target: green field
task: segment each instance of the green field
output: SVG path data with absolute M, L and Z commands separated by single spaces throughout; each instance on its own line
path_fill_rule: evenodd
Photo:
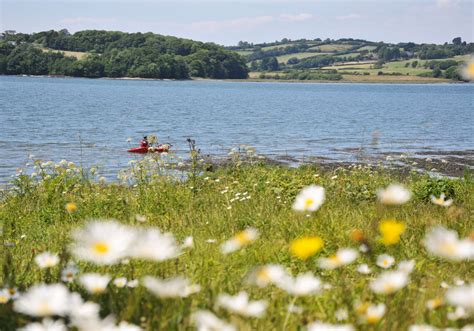
M 353 47 L 353 45 L 341 44 L 324 44 L 326 45 L 322 45 L 311 47 L 310 50 L 317 50 L 321 52 L 338 52 L 347 50 Z
M 323 53 L 305 52 L 300 52 L 302 53 L 297 53 L 282 55 L 277 57 L 278 62 L 281 63 L 285 63 L 291 58 L 305 59 L 306 58 L 320 56 L 328 54 L 331 54 L 329 53 Z
M 190 168 L 178 170 L 187 180 L 166 175 L 168 160 L 148 159 L 134 164 L 120 177 L 129 184 L 97 182 L 95 173 L 70 164 L 36 162 L 35 176 L 19 175 L 10 191 L 3 192 L 0 202 L 0 218 L 2 222 L 2 272 L 0 277 L 3 287 L 17 287 L 19 291 L 28 293 L 30 287 L 40 283 L 55 284 L 61 282 L 61 269 L 70 261 L 76 260 L 80 274 L 92 272 L 139 281 L 141 285 L 121 288 L 111 282 L 103 293 L 89 294 L 73 274 L 71 282 L 64 283 L 68 290 L 78 293 L 85 300 L 99 304 L 101 318 L 113 314 L 117 320 L 139 325 L 146 330 L 189 330 L 192 324 L 191 315 L 199 310 L 206 309 L 243 330 L 297 330 L 314 321 L 352 324 L 363 330 L 405 330 L 412 324 L 429 324 L 439 328 L 460 328 L 470 321 L 462 318 L 455 320 L 446 318 L 456 309 L 443 299 L 448 290 L 440 286 L 444 281 L 451 286 L 474 278 L 472 262 L 460 261 L 454 262 L 431 254 L 422 243 L 428 232 L 437 224 L 452 229 L 463 238 L 472 234 L 473 226 L 474 184 L 470 176 L 460 179 L 438 179 L 412 172 L 403 174 L 384 169 L 357 166 L 324 171 L 317 166 L 293 168 L 263 165 L 252 157 L 249 162 L 237 157 L 230 165 L 212 172 L 201 172 L 196 156 Z M 91 219 L 113 219 L 134 229 L 152 227 L 171 233 L 179 244 L 188 236 L 195 238 L 193 247 L 182 248 L 178 257 L 159 262 L 131 259 L 110 265 L 98 265 L 71 254 L 72 232 L 85 226 Z M 294 296 L 289 288 L 276 286 L 258 287 L 248 281 L 254 267 L 277 263 L 290 275 L 310 273 L 324 282 L 311 295 Z M 409 276 L 408 284 L 388 295 L 374 293 L 370 284 L 385 270 L 375 264 L 380 254 L 389 254 L 398 262 L 414 259 L 414 269 Z M 162 278 L 183 276 L 202 287 L 197 294 L 180 291 L 182 298 L 158 298 L 142 285 L 146 275 Z M 252 300 L 266 300 L 267 308 L 261 317 L 244 317 L 246 305 L 237 314 L 216 304 L 218 296 L 224 293 L 234 294 L 246 290 Z M 297 213 L 291 207 L 301 189 L 312 183 L 325 188 L 326 198 L 320 209 L 314 212 Z M 392 183 L 403 183 L 413 194 L 408 203 L 398 206 L 385 206 L 377 202 L 376 191 Z M 5 331 L 20 328 L 36 318 L 15 311 L 16 304 L 7 299 L 0 304 L 0 324 Z M 351 248 L 360 253 L 353 263 L 333 270 L 322 269 L 320 258 L 333 255 L 340 248 Z M 393 219 L 406 226 L 399 241 L 398 235 L 385 242 L 381 242 L 380 221 Z M 52 309 L 48 304 L 56 298 L 48 294 L 36 305 L 27 305 L 25 309 L 36 311 L 42 316 L 52 315 L 64 305 Z M 45 250 L 60 256 L 60 263 L 41 270 L 33 259 Z M 322 250 L 309 251 L 306 244 L 290 250 L 297 238 L 317 236 L 323 243 Z M 455 201 L 452 207 L 446 208 L 431 204 L 429 195 L 443 192 Z M 246 247 L 226 255 L 221 253 L 221 245 L 234 236 L 234 241 Z M 386 312 L 376 318 L 364 308 L 371 304 L 385 304 Z M 257 230 L 260 236 L 254 241 L 238 233 L 249 228 Z M 109 254 L 106 243 L 93 243 L 99 254 Z M 113 232 L 95 234 L 107 241 L 116 240 Z M 357 271 L 363 262 L 372 271 L 366 275 Z M 441 304 L 432 309 L 425 308 L 430 299 Z M 267 274 L 256 273 L 261 282 L 271 279 Z M 77 208 L 64 209 L 67 203 L 73 203 Z M 98 316 L 94 317 L 80 320 L 92 323 Z M 66 315 L 73 314 L 73 307 L 67 307 Z M 152 245 L 166 245 L 155 240 Z M 348 315 L 338 322 L 337 316 Z M 311 198 L 304 205 L 315 203 Z M 161 290 L 173 291 L 173 286 Z

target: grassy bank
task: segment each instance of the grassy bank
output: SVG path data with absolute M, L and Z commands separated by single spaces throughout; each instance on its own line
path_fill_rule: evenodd
M 455 230 L 461 237 L 472 236 L 473 225 L 474 183 L 469 176 L 457 180 L 437 179 L 414 173 L 406 175 L 359 166 L 325 172 L 315 166 L 293 169 L 239 161 L 212 172 L 201 172 L 196 161 L 186 174 L 186 180 L 176 180 L 176 176 L 168 176 L 159 160 L 148 160 L 134 165 L 121 178 L 129 184 L 106 183 L 96 178 L 93 171 L 80 169 L 73 164 L 52 164 L 37 162 L 34 176 L 19 175 L 13 191 L 3 192 L 0 202 L 0 219 L 2 223 L 2 287 L 17 287 L 21 293 L 37 283 L 61 283 L 61 269 L 70 261 L 76 261 L 80 274 L 94 272 L 141 281 L 146 274 L 163 279 L 183 275 L 202 288 L 200 292 L 179 298 L 157 298 L 143 286 L 119 288 L 111 282 L 103 293 L 90 295 L 76 279 L 65 283 L 69 290 L 80 293 L 83 299 L 100 304 L 101 317 L 113 314 L 118 321 L 126 320 L 148 330 L 187 330 L 192 324 L 190 316 L 199 309 L 209 310 L 243 330 L 297 330 L 316 320 L 334 323 L 348 323 L 361 330 L 404 330 L 414 324 L 430 324 L 434 326 L 459 328 L 470 322 L 466 316 L 450 320 L 455 308 L 444 301 L 446 289 L 442 287 L 443 281 L 451 286 L 473 280 L 472 262 L 463 261 L 453 262 L 430 254 L 422 244 L 427 232 L 437 224 Z M 71 254 L 72 230 L 84 227 L 90 219 L 113 219 L 133 227 L 155 227 L 172 234 L 180 244 L 189 236 L 193 237 L 194 246 L 187 245 L 176 258 L 155 262 L 132 259 L 111 265 L 99 265 L 79 259 Z M 311 272 L 325 284 L 314 294 L 297 297 L 276 286 L 261 288 L 248 282 L 248 276 L 255 267 L 267 264 L 279 264 L 291 275 Z M 377 256 L 385 253 L 393 256 L 396 262 L 413 259 L 416 263 L 407 286 L 389 295 L 375 294 L 368 285 L 384 270 L 376 265 Z M 268 306 L 263 317 L 244 317 L 216 305 L 219 294 L 228 293 L 233 295 L 246 290 L 252 300 L 266 300 Z M 321 185 L 326 191 L 326 200 L 318 211 L 300 213 L 292 210 L 292 204 L 302 188 L 311 184 Z M 411 201 L 400 206 L 385 206 L 377 201 L 376 191 L 392 183 L 403 183 L 412 193 Z M 332 270 L 321 269 L 317 259 L 333 255 L 338 249 L 351 247 L 358 250 L 362 243 L 364 247 L 354 263 Z M 14 299 L 0 305 L 0 325 L 8 330 L 28 324 L 33 318 L 14 310 Z M 293 240 L 306 236 L 318 236 L 324 243 L 322 250 L 303 260 L 289 250 Z M 379 222 L 392 218 L 404 223 L 407 229 L 401 236 L 401 241 L 388 246 L 380 241 Z M 221 253 L 220 245 L 246 228 L 256 229 L 260 235 L 255 241 L 247 240 L 239 241 L 245 248 L 226 255 Z M 32 259 L 44 250 L 60 255 L 60 263 L 48 269 L 40 269 Z M 386 312 L 378 319 L 364 319 L 363 303 L 386 304 Z M 444 193 L 455 201 L 449 209 L 431 203 L 430 195 Z M 440 298 L 444 303 L 434 309 L 425 308 L 428 300 Z M 356 271 L 363 262 L 372 270 L 368 275 Z M 347 319 L 336 321 L 343 311 L 347 312 Z

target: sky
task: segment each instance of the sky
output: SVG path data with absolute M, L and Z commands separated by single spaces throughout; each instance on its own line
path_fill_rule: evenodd
M 172 1 L 144 0 L 0 0 L 0 31 L 11 30 L 28 33 L 54 29 L 59 30 L 64 28 L 72 32 L 88 29 L 116 30 L 130 32 L 151 32 L 203 41 L 213 42 L 224 45 L 235 45 L 241 40 L 255 43 L 270 42 L 284 38 L 295 39 L 358 38 L 373 41 L 397 42 L 438 43 L 450 42 L 453 38 L 459 36 L 469 42 L 473 42 L 474 16 L 474 0 L 271 0 L 176 0 Z

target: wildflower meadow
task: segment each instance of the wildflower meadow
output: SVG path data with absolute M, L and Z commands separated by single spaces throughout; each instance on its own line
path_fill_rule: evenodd
M 32 160 L 29 168 L 21 171 L 0 195 L 1 240 L 0 330 L 85 330 L 310 330 L 474 330 L 474 297 L 473 271 L 474 245 L 473 219 L 474 181 L 468 172 L 461 178 L 434 177 L 414 171 L 395 171 L 381 166 L 355 165 L 325 171 L 313 164 L 293 168 L 267 164 L 255 159 L 249 162 L 236 158 L 227 165 L 212 169 L 203 164 L 192 151 L 190 165 L 168 163 L 158 156 L 135 161 L 114 181 L 103 179 L 96 168 L 86 169 L 66 160 L 58 163 Z

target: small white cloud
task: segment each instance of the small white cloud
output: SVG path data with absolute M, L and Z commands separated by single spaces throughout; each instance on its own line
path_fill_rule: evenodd
M 346 20 L 358 19 L 361 18 L 361 15 L 353 13 L 351 13 L 351 14 L 339 16 L 336 16 L 336 19 L 339 20 L 345 21 Z
M 436 0 L 436 5 L 441 8 L 451 7 L 456 6 L 460 3 L 460 0 Z
M 93 24 L 106 24 L 115 23 L 117 19 L 109 18 L 108 18 L 86 17 L 68 17 L 70 18 L 65 18 L 60 20 L 59 23 L 64 24 L 72 25 Z
M 294 15 L 290 14 L 283 14 L 279 16 L 279 19 L 286 22 L 301 22 L 309 20 L 313 18 L 313 15 L 308 13 L 302 13 Z

